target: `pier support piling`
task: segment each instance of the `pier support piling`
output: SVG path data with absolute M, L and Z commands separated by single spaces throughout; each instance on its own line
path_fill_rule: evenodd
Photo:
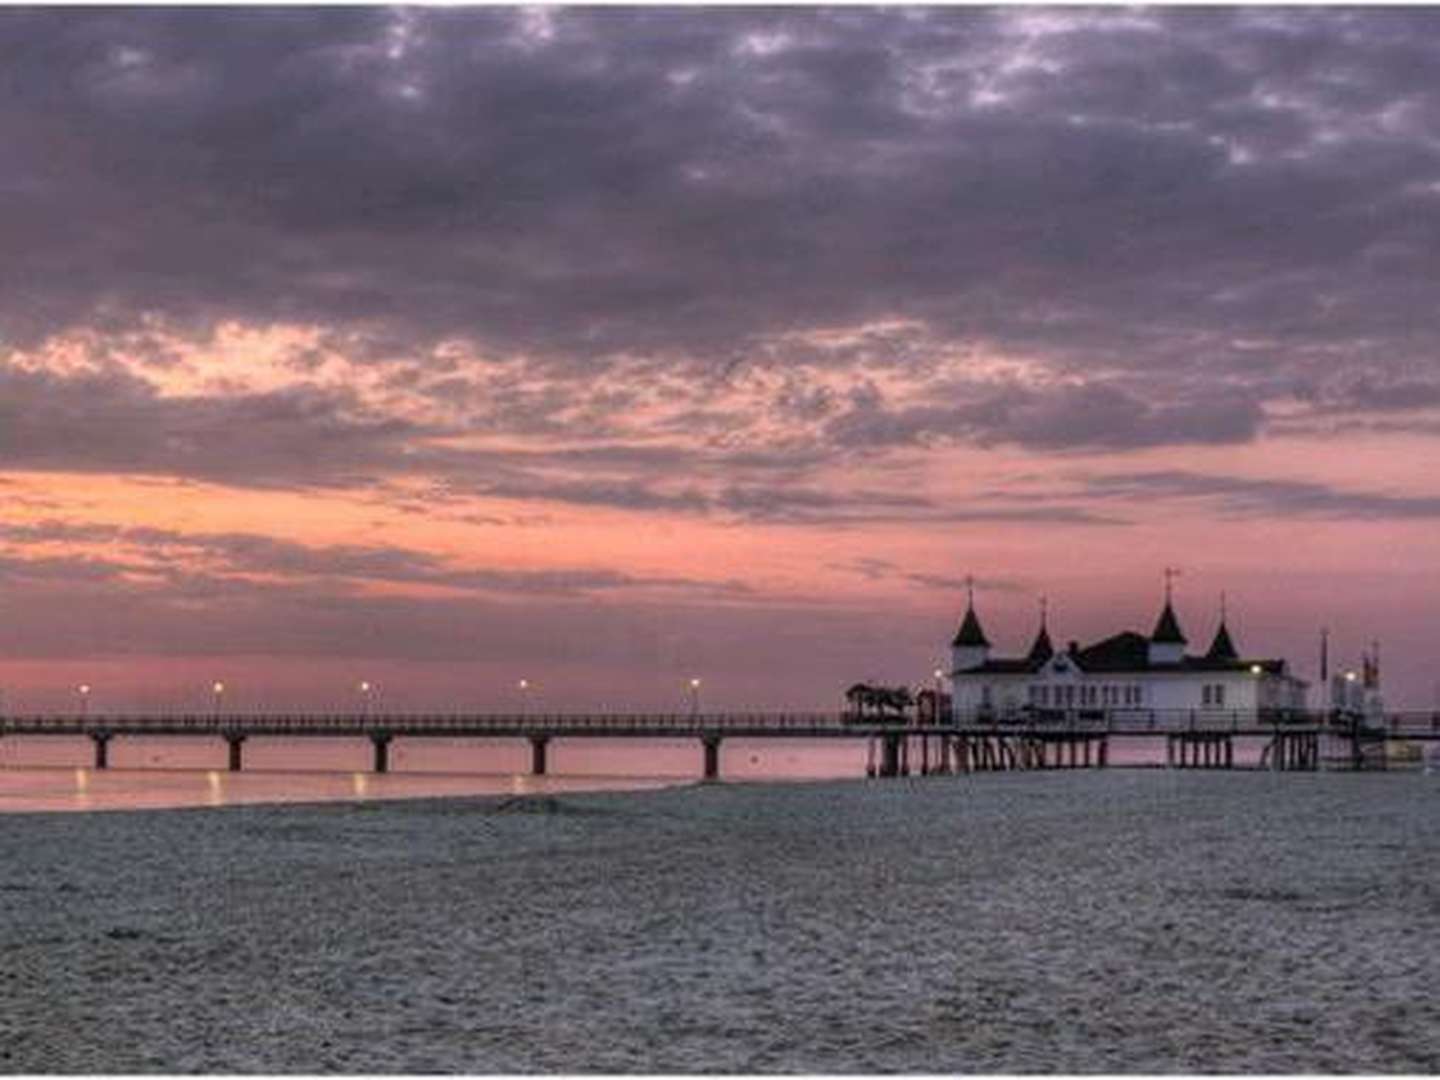
M 383 774 L 388 772 L 389 764 L 389 746 L 393 737 L 389 732 L 375 732 L 370 735 L 374 751 L 373 762 L 373 772 L 377 774 Z
M 111 738 L 111 732 L 92 732 L 91 737 L 95 746 L 94 765 L 96 769 L 108 769 L 108 744 Z
M 531 773 L 535 776 L 544 776 L 547 772 L 547 752 L 550 736 L 542 735 L 531 735 L 530 740 L 532 753 L 531 758 Z
M 246 740 L 246 735 L 235 733 L 227 733 L 225 737 L 228 747 L 228 770 L 232 772 L 238 772 L 242 770 L 243 758 L 243 745 Z
M 704 779 L 714 781 L 719 779 L 720 769 L 720 748 L 722 740 L 717 736 L 707 736 L 702 739 L 704 751 Z
M 888 733 L 882 736 L 881 751 L 881 758 L 879 776 L 887 778 L 893 778 L 901 775 L 901 763 L 904 740 L 903 736 L 897 733 Z

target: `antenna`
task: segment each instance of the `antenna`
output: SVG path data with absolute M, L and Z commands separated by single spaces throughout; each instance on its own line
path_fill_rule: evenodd
M 1163 571 L 1165 582 L 1165 598 L 1168 605 L 1171 601 L 1173 579 L 1181 574 L 1180 569 L 1167 566 Z

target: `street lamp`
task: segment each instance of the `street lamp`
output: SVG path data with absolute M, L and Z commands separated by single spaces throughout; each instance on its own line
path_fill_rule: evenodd
M 362 715 L 368 718 L 370 710 L 370 704 L 372 692 L 375 688 L 373 684 L 367 680 L 363 680 L 359 683 L 357 688 L 361 696 L 362 706 Z
M 691 677 L 688 684 L 690 699 L 690 710 L 692 718 L 699 715 L 699 697 L 702 680 L 698 677 Z
M 517 687 L 519 698 L 519 706 L 521 714 L 524 715 L 528 712 L 528 692 L 531 685 L 528 679 L 521 677 L 517 683 Z
M 88 704 L 91 687 L 89 684 L 81 684 L 76 688 L 80 696 L 82 718 L 88 716 Z
M 213 709 L 214 715 L 218 717 L 221 711 L 221 705 L 224 693 L 226 688 L 224 683 L 220 681 L 215 681 L 212 685 Z

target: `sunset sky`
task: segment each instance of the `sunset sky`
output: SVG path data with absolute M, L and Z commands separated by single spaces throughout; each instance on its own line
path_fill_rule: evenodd
M 1001 654 L 1027 647 L 1044 593 L 1057 642 L 1152 628 L 1167 566 L 1180 567 L 1175 606 L 1194 651 L 1208 646 L 1224 590 L 1237 647 L 1316 676 L 1320 627 L 1342 667 L 1379 638 L 1388 704 L 1429 709 L 1440 697 L 1440 362 L 1440 12 L 1421 9 L 686 9 L 0 9 L 0 689 L 6 709 L 64 709 L 86 681 L 98 708 L 195 708 L 221 678 L 236 709 L 350 706 L 367 678 L 390 708 L 512 709 L 527 678 L 531 708 L 679 708 L 699 676 L 705 708 L 830 708 L 857 678 L 917 683 L 943 658 L 973 573 L 981 620 Z

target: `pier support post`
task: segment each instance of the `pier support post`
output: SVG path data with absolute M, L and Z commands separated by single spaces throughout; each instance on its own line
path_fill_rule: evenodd
M 374 751 L 373 772 L 383 774 L 388 772 L 389 762 L 389 746 L 393 736 L 387 732 L 375 732 L 370 735 Z
M 94 767 L 98 769 L 108 769 L 108 744 L 112 736 L 110 732 L 99 731 L 90 733 L 95 746 Z
M 1101 736 L 1099 740 L 1098 751 L 1098 767 L 1102 769 L 1108 767 L 1108 736 Z
M 531 735 L 530 739 L 532 752 L 531 759 L 531 774 L 537 776 L 544 776 L 547 772 L 547 750 L 550 736 L 542 735 Z
M 1166 764 L 1167 768 L 1173 768 L 1175 764 L 1175 736 L 1166 734 Z
M 903 737 L 895 733 L 887 733 L 882 736 L 880 772 L 879 776 L 887 778 L 892 778 L 900 775 Z
M 243 746 L 247 736 L 237 733 L 227 733 L 225 737 L 228 747 L 228 770 L 232 772 L 238 772 L 242 770 Z
M 1233 769 L 1233 739 L 1229 737 L 1225 737 L 1223 745 L 1224 753 L 1224 768 L 1228 770 Z
M 707 736 L 702 739 L 704 751 L 704 779 L 710 781 L 718 780 L 720 772 L 720 748 L 722 740 L 717 736 Z

